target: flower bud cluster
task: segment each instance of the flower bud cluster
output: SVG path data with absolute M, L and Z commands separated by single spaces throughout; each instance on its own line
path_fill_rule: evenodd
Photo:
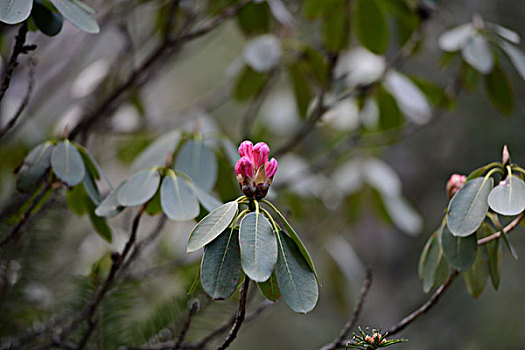
M 269 160 L 270 149 L 266 143 L 260 142 L 254 146 L 251 141 L 247 140 L 241 143 L 238 150 L 241 158 L 237 162 L 235 166 L 235 172 L 237 176 L 237 180 L 242 191 L 248 198 L 263 199 L 267 194 L 270 186 L 272 182 L 278 166 L 277 160 L 273 158 Z
M 450 199 L 463 187 L 466 181 L 467 177 L 464 175 L 457 174 L 453 174 L 449 179 L 446 186 L 446 191 L 449 198 Z

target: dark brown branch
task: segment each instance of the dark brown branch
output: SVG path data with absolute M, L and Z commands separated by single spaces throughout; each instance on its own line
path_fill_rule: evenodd
M 430 299 L 413 312 L 402 319 L 399 323 L 392 327 L 388 331 L 389 335 L 393 335 L 399 332 L 405 328 L 419 317 L 431 309 L 438 302 L 440 298 L 443 294 L 457 277 L 459 273 L 458 271 L 454 271 L 442 285 L 440 285 L 430 298 Z
M 26 54 L 31 51 L 36 49 L 36 45 L 25 45 L 26 38 L 28 30 L 27 22 L 23 22 L 20 26 L 17 34 L 15 39 L 15 43 L 12 54 L 9 61 L 7 65 L 2 84 L 0 88 L 0 102 L 4 96 L 10 85 L 11 80 L 13 73 L 15 69 L 18 64 L 18 59 L 21 54 Z
M 80 132 L 84 132 L 91 128 L 110 112 L 116 108 L 122 101 L 128 91 L 134 87 L 139 87 L 147 83 L 153 77 L 156 72 L 157 64 L 164 59 L 169 57 L 180 49 L 182 45 L 192 40 L 200 37 L 210 32 L 220 25 L 226 20 L 239 12 L 243 8 L 252 1 L 243 1 L 238 4 L 232 6 L 228 8 L 221 14 L 199 29 L 178 36 L 172 39 L 168 35 L 136 70 L 110 93 L 96 108 L 85 114 L 81 120 L 71 131 L 69 135 L 69 139 L 74 139 L 78 136 Z
M 230 331 L 226 337 L 223 342 L 216 350 L 223 350 L 229 347 L 229 345 L 233 342 L 236 337 L 239 330 L 243 322 L 245 317 L 247 296 L 250 280 L 246 275 L 244 282 L 241 287 L 240 291 L 240 295 L 239 308 L 235 317 L 233 325 Z
M 180 348 L 185 338 L 187 332 L 189 328 L 194 315 L 198 312 L 199 307 L 199 303 L 196 301 L 194 301 L 188 313 L 188 315 L 182 327 L 178 337 L 177 342 L 173 348 L 175 350 Z
M 14 126 L 23 112 L 27 106 L 33 90 L 34 84 L 34 74 L 36 64 L 36 60 L 30 59 L 27 88 L 26 93 L 20 105 L 14 115 L 4 127 L 0 129 L 0 139 Z
M 362 310 L 363 305 L 371 285 L 372 281 L 372 274 L 370 269 L 367 269 L 366 277 L 363 285 L 361 291 L 358 301 L 355 307 L 352 315 L 341 330 L 339 335 L 331 343 L 326 345 L 321 348 L 321 350 L 331 350 L 346 346 L 348 342 L 345 339 L 350 331 L 355 325 L 357 321 Z

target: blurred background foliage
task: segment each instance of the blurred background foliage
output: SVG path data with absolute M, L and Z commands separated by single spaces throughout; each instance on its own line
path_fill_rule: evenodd
M 465 173 L 498 158 L 505 142 L 515 160 L 523 163 L 525 123 L 523 116 L 525 84 L 511 61 L 497 48 L 494 71 L 475 72 L 484 68 L 442 51 L 438 39 L 446 30 L 479 18 L 511 29 L 523 36 L 525 5 L 522 1 L 314 0 L 253 2 L 206 34 L 167 51 L 143 77 L 130 86 L 125 95 L 77 138 L 96 160 L 107 178 L 97 182 L 103 196 L 137 171 L 165 159 L 168 152 L 174 152 L 174 138 L 202 137 L 217 159 L 217 178 L 212 193 L 224 203 L 240 195 L 233 171 L 236 145 L 245 138 L 268 142 L 280 165 L 268 198 L 279 204 L 300 234 L 315 261 L 322 286 L 318 306 L 306 316 L 294 314 L 280 300 L 252 322 L 244 324 L 231 349 L 314 349 L 332 340 L 351 313 L 368 265 L 373 269 L 374 281 L 359 324 L 387 329 L 426 299 L 416 272 L 419 256 L 426 240 L 441 221 L 447 202 L 445 183 L 451 173 Z M 5 126 L 25 96 L 29 73 L 34 67 L 34 86 L 28 105 L 18 123 L 0 140 L 1 232 L 7 232 L 20 218 L 19 207 L 29 196 L 16 192 L 14 170 L 33 146 L 74 129 L 81 119 L 98 108 L 106 97 L 146 61 L 165 36 L 164 30 L 173 21 L 172 34 L 205 27 L 239 1 L 178 1 L 175 10 L 171 1 L 85 1 L 96 10 L 101 34 L 89 36 L 67 22 L 54 38 L 30 30 L 27 42 L 37 44 L 36 63 L 23 56 L 1 105 L 0 124 Z M 121 250 L 128 237 L 135 208 L 108 220 L 113 238 L 110 244 L 95 234 L 87 216 L 76 216 L 68 208 L 65 188 L 53 192 L 40 210 L 23 229 L 23 238 L 3 253 L 0 268 L 0 348 L 8 348 L 30 332 L 44 332 L 90 301 L 94 289 L 109 269 L 112 251 Z M 91 347 L 107 349 L 175 338 L 191 303 L 198 299 L 202 309 L 192 324 L 186 339 L 195 340 L 229 319 L 237 307 L 237 298 L 209 303 L 197 283 L 200 253 L 185 254 L 186 241 L 195 221 L 178 222 L 167 220 L 155 241 L 135 260 L 102 306 Z M 497 293 L 488 285 L 483 296 L 473 300 L 459 280 L 432 311 L 401 333 L 409 342 L 397 346 L 409 349 L 472 349 L 519 348 L 525 339 L 521 309 L 524 262 L 504 255 L 502 281 Z M 16 27 L 2 24 L 0 46 L 4 68 L 11 53 Z M 149 236 L 161 219 L 157 216 L 144 216 L 139 232 L 139 241 Z M 525 239 L 519 230 L 511 238 L 519 254 L 525 246 Z M 146 148 L 163 138 L 165 146 L 140 158 Z M 248 311 L 264 298 L 253 287 Z

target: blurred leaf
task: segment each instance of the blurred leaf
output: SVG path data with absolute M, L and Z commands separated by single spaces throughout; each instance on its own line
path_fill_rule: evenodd
M 487 214 L 489 205 L 487 200 L 490 192 L 493 187 L 493 180 L 491 177 L 487 179 L 483 178 L 476 178 L 469 181 L 457 192 L 450 202 L 447 214 L 447 226 L 454 235 L 462 237 L 468 236 L 476 231 L 479 227 Z
M 269 72 L 280 64 L 282 56 L 281 42 L 275 35 L 268 34 L 264 35 L 258 36 L 248 42 L 243 52 L 244 59 L 247 65 L 251 67 L 256 72 L 260 73 Z
M 377 0 L 356 0 L 354 16 L 355 25 L 357 36 L 361 44 L 369 50 L 377 54 L 383 54 L 388 47 L 389 31 L 384 11 L 380 4 Z
M 306 118 L 309 104 L 312 98 L 312 94 L 308 80 L 298 64 L 293 64 L 288 67 L 288 72 L 290 80 L 292 84 L 296 104 L 297 108 L 301 117 Z
M 16 185 L 18 190 L 24 192 L 32 192 L 36 190 L 40 182 L 47 172 L 50 166 L 51 155 L 54 147 L 52 143 L 46 142 L 33 148 L 25 158 L 18 172 L 17 184 Z
M 237 22 L 244 33 L 248 35 L 255 35 L 265 33 L 270 30 L 271 12 L 269 7 L 266 2 L 261 2 L 259 3 L 251 3 L 241 9 L 237 15 Z
M 228 228 L 205 247 L 205 251 L 202 258 L 201 271 L 201 282 L 203 287 L 207 294 L 215 300 L 225 299 L 231 296 L 235 291 L 241 280 L 243 275 L 241 265 L 239 242 L 239 230 Z
M 245 67 L 238 76 L 234 86 L 234 92 L 233 90 L 234 98 L 238 101 L 245 101 L 257 95 L 264 85 L 267 77 L 267 75 L 262 73 L 258 73 L 248 66 Z
M 521 77 L 525 80 L 525 54 L 515 46 L 505 42 L 501 42 L 500 45 Z
M 88 203 L 89 207 L 88 214 L 92 224 L 96 231 L 99 235 L 101 237 L 105 240 L 110 243 L 112 242 L 112 234 L 111 230 L 104 217 L 97 216 L 95 213 L 95 207 L 93 204 L 89 205 Z
M 163 212 L 161 201 L 161 192 L 162 191 L 158 190 L 157 191 L 153 197 L 147 204 L 145 211 L 150 215 L 153 216 L 159 214 Z
M 476 234 L 474 233 L 464 237 L 454 236 L 445 224 L 441 232 L 441 242 L 444 255 L 452 267 L 460 271 L 464 271 L 470 268 L 475 260 L 478 246 L 477 243 Z
M 67 191 L 66 196 L 66 202 L 70 210 L 75 214 L 80 216 L 85 214 L 88 210 L 87 194 L 83 187 L 84 186 L 75 186 Z
M 204 208 L 210 212 L 214 210 L 223 204 L 223 203 L 193 183 L 187 183 L 187 184 L 193 192 L 197 198 Z
M 383 84 L 385 88 L 395 99 L 399 108 L 405 117 L 409 119 L 413 122 L 420 125 L 427 123 L 430 120 L 432 111 L 429 103 L 427 99 L 420 89 L 409 79 L 404 75 L 393 70 L 390 70 L 386 75 Z
M 499 109 L 503 114 L 507 115 L 511 115 L 513 111 L 514 100 L 513 91 L 510 83 L 503 69 L 497 64 L 494 69 L 487 75 L 485 77 L 485 85 L 489 98 L 493 105 Z
M 394 128 L 399 126 L 403 124 L 404 120 L 403 116 L 400 111 L 397 103 L 393 96 L 387 92 L 383 88 L 379 88 L 376 94 L 376 98 L 380 114 L 379 121 L 379 130 L 386 130 Z
M 94 34 L 99 33 L 100 29 L 98 25 L 96 20 L 82 7 L 78 6 L 78 2 L 74 2 L 70 0 L 50 0 L 60 13 L 74 25 L 81 30 L 87 33 Z
M 281 294 L 287 305 L 295 312 L 302 313 L 306 313 L 313 310 L 317 302 L 318 296 L 318 285 L 314 274 L 292 240 L 285 235 L 282 231 L 278 231 L 278 257 L 275 272 Z
M 519 34 L 512 30 L 497 24 L 494 25 L 494 27 L 495 33 L 502 38 L 514 44 L 519 44 L 521 40 Z
M 341 51 L 348 46 L 350 41 L 349 10 L 346 5 L 346 1 L 336 1 L 325 14 L 325 18 L 323 20 L 323 40 L 324 46 L 327 51 L 332 53 Z
M 486 39 L 482 36 L 478 34 L 470 38 L 462 49 L 461 52 L 464 60 L 473 67 L 480 73 L 485 74 L 491 72 L 494 66 L 494 56 L 489 44 Z
M 76 147 L 80 154 L 84 163 L 86 169 L 93 179 L 97 180 L 100 179 L 100 175 L 99 170 L 100 168 L 94 159 L 91 155 L 86 148 L 76 143 L 73 143 L 75 147 Z
M 180 130 L 174 130 L 167 133 L 158 138 L 144 149 L 141 148 L 141 152 L 134 160 L 131 166 L 131 171 L 134 172 L 144 169 L 164 165 L 168 156 L 174 153 L 181 138 Z M 146 138 L 145 142 L 150 142 Z
M 117 198 L 120 205 L 127 206 L 134 206 L 145 203 L 153 197 L 157 191 L 160 181 L 160 175 L 157 169 L 150 169 L 148 170 L 144 170 L 134 174 L 123 184 L 121 186 L 118 192 Z
M 246 215 L 241 221 L 239 233 L 239 241 L 241 253 L 241 262 L 243 270 L 249 278 L 257 282 L 262 282 L 267 280 L 270 276 L 275 266 L 277 259 L 277 242 L 270 222 L 261 214 L 252 212 Z
M 33 0 L 0 0 L 0 21 L 9 24 L 14 24 L 22 22 L 28 18 L 31 12 L 33 4 Z
M 75 186 L 83 180 L 86 172 L 85 166 L 82 158 L 76 147 L 71 144 L 69 140 L 64 140 L 55 147 L 51 156 L 51 164 L 54 172 L 57 177 L 68 186 Z
M 41 32 L 49 36 L 54 36 L 58 34 L 61 30 L 63 25 L 63 19 L 62 15 L 51 10 L 42 4 L 40 1 L 36 0 L 33 4 L 33 8 L 31 14 L 35 24 Z
M 445 32 L 439 37 L 438 42 L 439 46 L 443 51 L 448 52 L 453 52 L 461 50 L 476 32 L 471 22 L 455 27 Z
M 432 104 L 438 106 L 442 105 L 448 107 L 446 108 L 451 108 L 455 106 L 455 102 L 453 99 L 449 98 L 443 89 L 437 85 L 420 77 L 416 76 L 410 76 L 411 81 L 421 90 Z
M 474 90 L 478 80 L 480 76 L 479 72 L 474 69 L 474 68 L 467 64 L 463 64 L 462 68 L 462 72 L 461 79 L 463 84 L 468 90 L 472 91 Z
M 423 283 L 423 289 L 425 293 L 428 293 L 434 285 L 436 271 L 438 267 L 443 254 L 439 240 L 439 235 L 441 234 L 442 226 L 435 233 L 431 235 L 424 248 L 420 257 L 419 264 L 419 276 Z
M 281 296 L 278 284 L 277 278 L 274 271 L 268 280 L 263 282 L 258 282 L 258 286 L 265 298 L 273 302 L 277 301 Z
M 311 20 L 321 17 L 333 7 L 336 2 L 335 0 L 305 0 L 303 8 L 303 13 L 305 17 Z
M 498 238 L 483 245 L 483 247 L 486 251 L 488 259 L 488 266 L 489 272 L 491 279 L 492 285 L 496 291 L 499 287 L 501 277 L 502 257 L 502 247 Z M 492 229 L 488 225 L 484 223 L 480 229 L 480 238 L 483 238 L 489 236 L 494 233 Z
M 114 216 L 121 212 L 125 208 L 118 201 L 118 194 L 120 190 L 124 185 L 127 181 L 124 181 L 115 189 L 110 192 L 104 199 L 96 209 L 95 212 L 96 215 L 106 217 L 110 216 Z
M 317 84 L 321 86 L 325 86 L 328 81 L 329 77 L 328 63 L 324 55 L 310 46 L 305 46 L 302 51 L 301 61 L 304 65 L 305 69 L 309 72 L 309 75 L 313 77 Z
M 92 202 L 97 206 L 101 203 L 102 199 L 95 181 L 92 176 L 89 172 L 86 172 L 86 173 L 82 182 L 84 187 Z
M 500 184 L 492 189 L 488 197 L 488 203 L 491 209 L 502 215 L 510 216 L 517 215 L 525 209 L 525 184 L 521 179 L 514 175 L 508 177 L 505 181 L 500 182 Z
M 183 144 L 177 155 L 174 166 L 175 170 L 180 171 L 189 176 L 196 185 L 206 191 L 211 191 L 215 185 L 217 178 L 217 161 L 213 152 L 201 141 L 194 140 L 190 140 Z
M 465 280 L 468 292 L 472 297 L 477 298 L 481 295 L 484 289 L 489 275 L 488 262 L 488 258 L 486 249 L 478 249 L 476 257 L 470 269 L 463 272 L 463 276 Z
M 173 170 L 169 169 L 167 174 L 164 178 L 160 190 L 162 207 L 164 212 L 170 219 L 179 221 L 190 220 L 196 217 L 199 213 L 199 206 L 195 195 L 182 176 L 177 176 Z
M 224 204 L 210 213 L 195 226 L 190 235 L 187 247 L 187 252 L 195 251 L 203 247 L 212 241 L 229 226 L 237 211 L 238 207 L 237 201 L 233 201 Z

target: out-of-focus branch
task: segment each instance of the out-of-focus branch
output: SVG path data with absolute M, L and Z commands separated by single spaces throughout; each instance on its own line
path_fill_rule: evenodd
M 248 289 L 250 280 L 246 275 L 244 282 L 241 287 L 240 291 L 240 295 L 239 308 L 235 317 L 232 328 L 226 337 L 223 342 L 216 350 L 223 350 L 229 347 L 229 345 L 233 342 L 236 337 L 239 330 L 243 322 L 245 317 L 247 297 Z
M 17 34 L 15 39 L 15 43 L 12 54 L 9 61 L 7 65 L 2 84 L 0 87 L 0 102 L 4 96 L 10 85 L 11 80 L 13 73 L 15 69 L 18 64 L 18 59 L 21 54 L 26 54 L 36 49 L 37 45 L 25 45 L 26 38 L 28 30 L 27 22 L 23 22 L 20 27 Z
M 173 348 L 175 350 L 180 348 L 185 338 L 187 332 L 189 328 L 194 315 L 198 312 L 198 305 L 199 305 L 197 301 L 193 302 L 191 307 L 188 313 L 188 315 L 183 325 L 179 334 L 179 336 L 175 345 Z
M 362 287 L 360 295 L 357 303 L 355 307 L 352 315 L 341 330 L 339 335 L 330 343 L 322 347 L 320 350 L 331 350 L 346 346 L 346 344 L 349 342 L 344 340 L 348 335 L 350 331 L 355 325 L 357 321 L 362 310 L 363 305 L 371 285 L 372 281 L 372 274 L 370 269 L 368 269 L 364 283 Z
M 26 108 L 28 104 L 33 90 L 34 84 L 34 78 L 35 72 L 36 60 L 30 59 L 28 78 L 27 87 L 26 93 L 20 105 L 15 113 L 11 119 L 6 124 L 4 127 L 0 128 L 0 139 L 14 126 Z

